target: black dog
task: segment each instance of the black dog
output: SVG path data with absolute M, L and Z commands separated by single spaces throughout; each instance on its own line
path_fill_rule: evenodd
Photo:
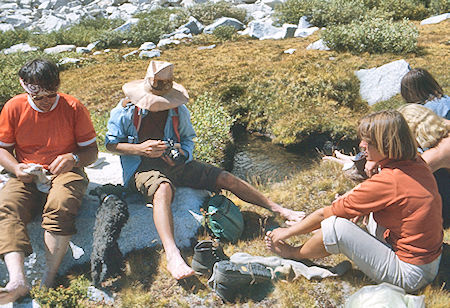
M 93 234 L 93 248 L 91 256 L 91 275 L 93 283 L 97 286 L 107 278 L 114 276 L 122 272 L 123 262 L 122 254 L 118 246 L 117 241 L 120 235 L 122 229 L 129 217 L 128 207 L 125 201 L 120 198 L 124 190 L 122 186 L 118 185 L 107 184 L 98 187 L 91 191 L 90 194 L 99 196 L 101 203 L 96 214 L 96 219 Z

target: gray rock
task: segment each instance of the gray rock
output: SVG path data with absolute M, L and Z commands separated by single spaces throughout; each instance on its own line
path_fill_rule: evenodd
M 100 41 L 99 41 L 94 42 L 87 45 L 89 46 L 85 47 L 91 51 L 98 45 L 99 42 L 100 44 Z
M 139 50 L 151 50 L 157 47 L 156 46 L 153 42 L 146 42 L 142 44 L 139 48 Z
M 72 58 L 64 57 L 66 58 L 62 58 L 58 63 L 59 66 L 63 66 L 69 64 L 77 64 L 81 62 L 81 60 L 76 58 Z
M 318 27 L 311 27 L 309 28 L 297 28 L 297 29 L 294 34 L 294 37 L 306 37 L 311 35 L 319 29 Z
M 364 69 L 354 72 L 360 81 L 360 94 L 363 99 L 367 101 L 370 106 L 381 101 L 387 100 L 400 92 L 401 80 L 406 73 L 410 70 L 409 63 L 402 59 L 384 65 L 382 66 L 369 69 Z
M 203 31 L 204 27 L 202 23 L 198 21 L 195 17 L 191 16 L 190 15 L 188 22 L 185 24 L 179 27 L 179 29 L 183 29 L 185 28 L 189 29 L 190 32 L 188 33 L 195 34 L 193 35 L 199 34 Z
M 22 15 L 16 14 L 18 15 L 14 14 L 12 15 L 6 16 L 3 21 L 4 22 L 11 25 L 16 28 L 25 28 L 28 24 L 32 22 L 32 20 L 30 17 Z
M 139 22 L 139 18 L 130 18 L 130 19 L 125 22 L 125 23 L 118 27 L 113 30 L 113 31 L 120 32 L 124 32 L 130 30 L 132 26 L 138 23 Z
M 122 56 L 124 59 L 125 59 L 131 56 L 136 55 L 139 51 L 140 50 L 135 50 L 133 51 L 132 51 Z
M 157 46 L 158 48 L 170 45 L 176 45 L 180 44 L 180 41 L 178 40 L 167 38 L 169 39 L 162 39 L 158 42 Z
M 196 49 L 200 50 L 207 50 L 215 48 L 217 46 L 214 44 L 206 46 L 201 46 Z
M 157 49 L 153 49 L 155 50 L 144 50 L 139 53 L 139 57 L 142 58 L 149 58 L 160 57 L 161 55 L 161 50 Z
M 79 53 L 89 53 L 92 51 L 90 50 L 86 47 L 76 47 L 76 52 Z
M 65 52 L 69 52 L 75 50 L 76 46 L 74 45 L 59 45 L 57 46 L 44 49 L 44 52 L 50 54 L 55 54 Z
M 290 49 L 288 49 L 283 52 L 283 53 L 288 54 L 292 54 L 297 50 L 293 48 Z
M 103 291 L 98 289 L 93 286 L 89 286 L 88 289 L 87 296 L 89 300 L 90 301 L 98 303 L 103 303 L 107 305 L 113 305 L 115 301 L 114 302 L 114 298 Z
M 31 47 L 29 44 L 25 43 L 19 43 L 21 44 L 17 44 L 10 47 L 2 50 L 3 53 L 6 54 L 10 54 L 18 52 L 24 52 L 35 51 L 39 49 L 36 47 Z
M 321 38 L 320 40 L 319 40 L 308 45 L 306 49 L 309 50 L 318 50 L 329 51 L 330 49 Z
M 122 230 L 118 243 L 120 250 L 124 254 L 134 250 L 149 247 L 153 247 L 161 243 L 153 222 L 153 213 L 151 208 L 145 206 L 143 199 L 136 195 L 130 195 L 126 199 L 130 216 L 128 221 Z M 173 202 L 174 232 L 176 242 L 179 248 L 191 247 L 191 242 L 195 237 L 200 224 L 194 215 L 200 215 L 200 206 L 209 195 L 207 191 L 181 187 L 176 190 Z M 99 203 L 99 199 L 86 193 L 81 208 L 76 220 L 76 227 L 78 231 L 71 239 L 72 247 L 76 246 L 84 250 L 84 254 L 78 259 L 74 259 L 72 248 L 67 253 L 58 272 L 62 274 L 75 265 L 89 262 L 92 251 L 92 236 L 96 213 Z M 34 284 L 41 279 L 45 269 L 45 253 L 43 241 L 43 230 L 41 226 L 41 220 L 38 216 L 27 227 L 34 253 L 26 259 L 26 275 L 29 282 Z M 107 153 L 100 153 L 97 163 L 86 169 L 90 182 L 88 190 L 92 190 L 96 186 L 108 183 L 115 184 L 122 184 L 121 168 L 119 156 Z M 7 272 L 4 263 L 0 260 L 0 285 L 6 285 Z
M 426 19 L 422 20 L 420 24 L 422 25 L 433 24 L 439 23 L 445 20 L 450 18 L 450 13 L 444 13 L 446 14 L 442 14 L 435 16 L 430 17 Z
M 307 21 L 307 17 L 305 16 L 303 16 L 299 19 L 298 26 L 299 29 L 308 28 L 312 26 L 312 24 L 311 24 Z
M 130 16 L 134 14 L 138 11 L 138 7 L 129 3 L 125 3 L 119 6 L 119 10 L 126 12 Z
M 276 32 L 259 38 L 261 40 L 271 39 L 275 39 L 276 40 L 289 38 L 294 37 L 294 34 L 297 28 L 297 26 L 296 25 L 288 24 L 284 24 L 281 28 L 275 27 L 273 28 L 277 31 Z
M 95 51 L 93 54 L 94 56 L 102 54 L 102 52 L 100 51 Z
M 221 17 L 213 23 L 209 25 L 204 28 L 203 33 L 208 34 L 212 34 L 213 31 L 217 28 L 221 26 L 231 26 L 235 28 L 237 30 L 241 30 L 243 29 L 245 25 L 238 20 L 234 18 L 225 17 Z
M 69 23 L 66 19 L 59 18 L 53 15 L 49 15 L 45 16 L 42 16 L 39 20 L 35 26 L 35 28 L 36 28 L 45 33 L 56 31 L 64 27 L 69 25 Z
M 249 35 L 250 36 L 259 39 L 264 37 L 268 37 L 275 34 L 279 31 L 279 28 L 273 26 L 272 23 L 273 22 L 270 18 L 266 20 L 259 20 L 251 21 L 248 25 L 245 31 L 241 32 L 241 34 Z
M 285 1 L 281 0 L 261 0 L 258 2 L 266 5 L 274 9 L 277 5 L 281 4 Z
M 8 24 L 0 23 L 0 30 L 1 32 L 10 31 L 14 30 L 14 27 L 10 24 Z

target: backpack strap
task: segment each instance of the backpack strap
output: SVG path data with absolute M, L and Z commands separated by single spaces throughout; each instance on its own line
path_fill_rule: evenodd
M 141 124 L 141 120 L 142 118 L 140 114 L 139 113 L 140 108 L 136 106 L 135 106 L 133 118 L 133 124 L 138 132 Z
M 179 125 L 178 107 L 176 107 L 175 109 L 174 107 L 175 114 L 172 118 L 173 128 L 179 143 L 181 141 L 179 131 L 178 129 Z

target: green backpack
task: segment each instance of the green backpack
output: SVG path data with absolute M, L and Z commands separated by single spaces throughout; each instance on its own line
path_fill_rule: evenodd
M 228 242 L 235 243 L 240 237 L 244 229 L 244 222 L 243 217 L 238 207 L 230 200 L 225 196 L 217 194 L 211 197 L 203 208 L 203 213 L 205 217 L 205 222 L 207 227 L 215 237 L 216 237 L 220 240 L 230 241 Z

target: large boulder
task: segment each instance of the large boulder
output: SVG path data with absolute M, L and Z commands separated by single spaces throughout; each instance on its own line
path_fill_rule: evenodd
M 244 24 L 238 20 L 234 18 L 225 17 L 221 17 L 211 24 L 205 27 L 203 31 L 203 33 L 208 34 L 212 34 L 215 29 L 222 26 L 231 26 L 235 28 L 237 30 L 241 30 L 244 28 Z
M 153 214 L 152 210 L 139 195 L 130 195 L 125 198 L 127 203 L 130 216 L 128 221 L 122 230 L 118 243 L 120 250 L 124 254 L 134 250 L 157 245 L 161 243 L 153 222 Z M 172 205 L 175 239 L 178 247 L 183 248 L 190 247 L 201 224 L 197 220 L 200 216 L 200 206 L 209 195 L 208 191 L 186 188 L 177 188 Z M 92 236 L 96 212 L 100 202 L 97 197 L 91 195 L 87 192 L 83 200 L 82 207 L 76 220 L 77 234 L 71 238 L 71 246 L 64 259 L 58 273 L 62 274 L 75 265 L 89 262 L 92 249 Z M 107 153 L 100 153 L 98 162 L 85 169 L 90 180 L 88 191 L 102 184 L 122 184 L 122 178 L 120 160 L 118 156 Z M 45 256 L 43 240 L 43 231 L 40 217 L 36 217 L 27 227 L 34 253 L 25 259 L 26 275 L 30 283 L 36 283 L 42 276 L 45 266 Z M 5 285 L 7 278 L 7 271 L 4 263 L 0 260 L 0 285 Z
M 363 99 L 367 101 L 370 106 L 381 101 L 387 100 L 400 92 L 401 80 L 403 77 L 410 69 L 409 63 L 402 59 L 386 64 L 382 66 L 369 69 L 364 69 L 354 72 L 360 81 L 360 94 Z

